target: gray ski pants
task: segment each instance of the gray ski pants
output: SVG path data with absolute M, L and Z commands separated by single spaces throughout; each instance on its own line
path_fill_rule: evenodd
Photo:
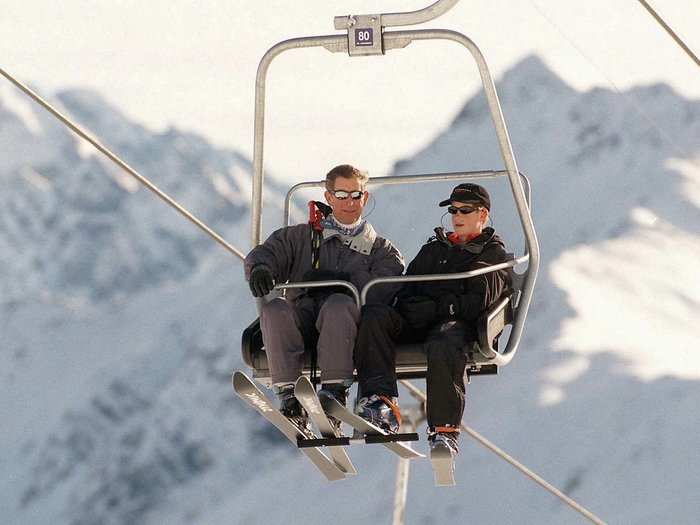
M 324 300 L 317 302 L 306 297 L 295 304 L 283 298 L 274 299 L 263 306 L 260 318 L 262 334 L 273 385 L 295 382 L 302 372 L 305 343 L 309 343 L 317 338 L 317 354 L 322 383 L 329 382 L 341 382 L 352 383 L 354 367 L 353 352 L 358 329 L 359 311 L 354 300 L 345 294 L 332 294 Z

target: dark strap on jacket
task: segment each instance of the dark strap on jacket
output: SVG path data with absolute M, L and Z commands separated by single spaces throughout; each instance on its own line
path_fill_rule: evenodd
M 319 201 L 308 201 L 309 217 L 309 223 L 311 227 L 311 269 L 320 269 L 320 248 L 323 236 L 321 221 L 329 215 L 332 211 L 331 207 Z M 315 385 L 318 381 L 317 375 L 317 350 L 315 346 L 311 348 L 311 370 L 310 377 L 311 383 Z
M 311 226 L 311 269 L 319 269 L 320 265 L 320 247 L 322 239 L 322 234 L 323 228 L 320 222 L 332 212 L 332 208 L 329 206 L 319 201 L 308 201 L 309 217 L 309 223 Z

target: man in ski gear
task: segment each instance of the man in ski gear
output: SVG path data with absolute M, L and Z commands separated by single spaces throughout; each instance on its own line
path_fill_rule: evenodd
M 500 270 L 471 278 L 408 283 L 399 291 L 395 308 L 384 305 L 368 305 L 363 308 L 355 353 L 355 361 L 362 398 L 359 403 L 360 415 L 388 430 L 395 431 L 399 425 L 395 399 L 398 395 L 395 368 L 397 343 L 422 342 L 427 356 L 427 415 L 431 447 L 447 446 L 453 456 L 457 453 L 457 440 L 464 407 L 465 386 L 463 378 L 467 360 L 465 348 L 477 340 L 476 320 L 509 289 L 508 271 Z M 439 227 L 407 268 L 407 275 L 439 274 L 464 272 L 504 262 L 507 258 L 503 243 L 491 227 L 486 227 L 491 205 L 489 193 L 480 184 L 464 183 L 454 188 L 449 198 L 439 203 L 441 207 L 447 205 L 454 231 L 448 233 Z
M 310 223 L 281 228 L 249 253 L 245 261 L 245 273 L 254 297 L 266 296 L 276 283 L 333 280 L 349 281 L 360 290 L 372 278 L 400 275 L 404 268 L 403 257 L 389 241 L 378 236 L 371 224 L 362 218 L 362 211 L 367 201 L 367 175 L 350 165 L 339 165 L 326 174 L 325 203 L 310 203 Z M 306 426 L 306 414 L 294 396 L 294 383 L 302 372 L 305 347 L 316 348 L 323 389 L 344 404 L 347 390 L 353 381 L 353 352 L 360 314 L 355 302 L 344 287 L 323 287 L 303 289 L 287 289 L 285 298 L 275 298 L 263 305 L 260 318 L 260 325 L 274 389 L 279 396 L 282 412 L 300 426 Z M 396 287 L 377 287 L 367 298 L 367 303 L 388 304 L 393 301 Z

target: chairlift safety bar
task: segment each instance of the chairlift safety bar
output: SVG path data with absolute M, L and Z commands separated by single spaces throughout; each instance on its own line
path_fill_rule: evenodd
M 376 278 L 369 281 L 363 288 L 361 294 L 361 298 L 362 304 L 365 304 L 366 298 L 370 288 L 378 284 L 397 282 L 418 282 L 451 280 L 469 278 L 508 268 L 512 268 L 517 265 L 528 262 L 529 256 L 524 254 L 524 256 L 505 262 L 474 270 L 463 272 L 447 274 L 434 274 L 387 277 Z M 512 333 L 505 348 L 502 352 L 492 352 L 486 357 L 492 360 L 492 364 L 503 366 L 509 363 L 516 351 L 518 342 L 513 339 Z M 517 313 L 520 307 L 520 303 L 515 309 L 517 318 Z M 513 332 L 515 329 L 515 319 L 513 325 Z
M 347 281 L 341 280 L 325 280 L 323 281 L 297 282 L 293 283 L 283 283 L 279 284 L 274 287 L 275 290 L 281 290 L 299 288 L 319 288 L 329 286 L 343 286 L 349 289 L 352 294 L 359 309 L 363 303 L 361 301 L 361 295 L 356 286 Z

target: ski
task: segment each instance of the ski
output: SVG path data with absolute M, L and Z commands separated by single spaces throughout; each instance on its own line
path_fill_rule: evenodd
M 330 439 L 342 437 L 329 420 L 322 407 L 315 389 L 311 382 L 304 376 L 300 376 L 296 382 L 294 392 L 297 399 L 307 412 L 312 421 L 319 430 L 323 438 Z M 337 446 L 329 445 L 329 450 L 331 457 L 337 466 L 347 475 L 351 475 L 358 474 L 352 463 L 345 450 L 342 446 Z
M 434 473 L 435 483 L 436 486 L 455 486 L 454 469 L 454 459 L 450 450 L 446 447 L 441 446 L 431 449 L 430 454 L 430 459 Z
M 371 437 L 378 436 L 384 436 L 390 439 L 393 435 L 368 422 L 359 416 L 350 411 L 345 407 L 338 403 L 336 399 L 325 395 L 320 395 L 319 397 L 323 408 L 327 414 L 331 415 L 351 426 L 359 433 L 365 436 L 368 443 L 372 442 Z M 401 457 L 407 459 L 411 459 L 425 457 L 424 455 L 417 452 L 407 445 L 398 441 L 385 441 L 381 438 L 374 442 L 379 442 L 387 448 Z
M 297 427 L 293 424 L 274 407 L 265 395 L 247 375 L 240 371 L 235 371 L 232 380 L 233 388 L 236 394 L 284 434 L 290 441 L 296 445 L 298 440 L 302 441 L 307 439 Z M 335 481 L 346 478 L 344 472 L 330 459 L 317 448 L 299 448 L 304 453 L 328 481 Z

